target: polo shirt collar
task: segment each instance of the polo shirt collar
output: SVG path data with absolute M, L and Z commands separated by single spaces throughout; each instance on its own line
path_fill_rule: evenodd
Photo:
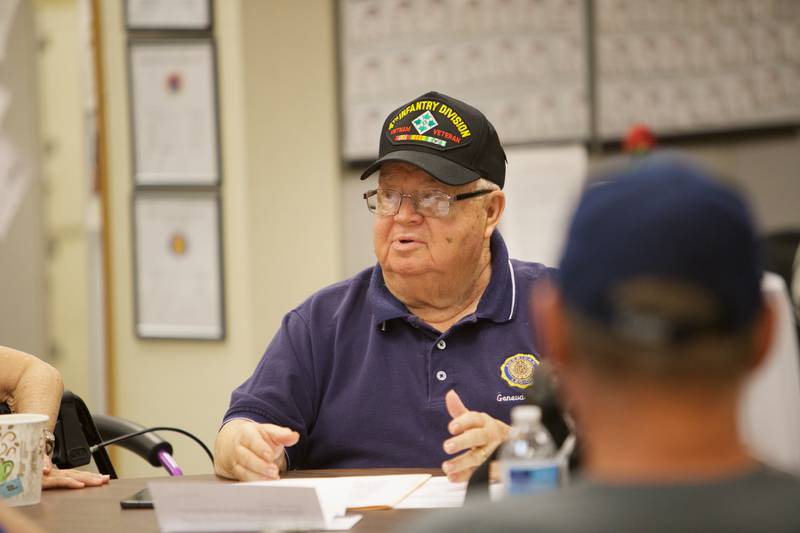
M 516 281 L 505 243 L 499 231 L 495 230 L 490 238 L 490 245 L 492 268 L 491 279 L 479 302 L 475 315 L 475 319 L 487 319 L 497 323 L 501 323 L 509 321 L 515 316 L 518 299 L 516 292 Z M 410 321 L 419 320 L 406 307 L 403 303 L 391 293 L 385 283 L 380 265 L 376 264 L 373 270 L 368 289 L 368 297 L 373 313 L 373 326 L 384 327 L 385 322 L 399 318 L 405 318 Z

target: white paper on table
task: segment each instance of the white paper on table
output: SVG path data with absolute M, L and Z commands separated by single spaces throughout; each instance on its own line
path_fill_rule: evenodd
M 245 483 L 228 484 L 184 482 L 152 482 L 148 483 L 160 529 L 163 533 L 183 532 L 242 531 L 262 531 L 266 529 L 287 530 L 349 530 L 361 519 L 361 515 L 345 515 L 344 500 L 341 495 L 350 493 L 351 482 L 345 478 L 332 478 L 329 482 L 310 485 L 284 483 L 280 485 Z
M 404 474 L 402 475 L 363 476 L 357 476 L 352 478 L 354 485 L 348 501 L 347 508 L 352 509 L 370 510 L 394 508 L 433 476 L 429 474 Z
M 346 495 L 345 504 L 346 508 L 352 510 L 366 510 L 389 509 L 394 508 L 427 481 L 432 476 L 429 474 L 403 474 L 399 475 L 354 476 L 343 478 L 311 478 L 283 479 L 275 481 L 259 481 L 246 483 L 250 485 L 267 486 L 300 486 L 325 487 L 332 481 L 345 479 L 352 482 L 352 486 Z
M 500 226 L 511 257 L 523 260 L 539 262 L 548 265 L 555 265 L 560 254 L 570 213 L 584 183 L 588 165 L 586 150 L 582 145 L 569 145 L 560 147 L 517 149 L 507 149 L 508 168 L 505 185 L 506 207 Z
M 432 477 L 401 502 L 394 507 L 397 509 L 416 509 L 439 508 L 459 508 L 463 506 L 465 499 L 467 486 L 467 482 L 457 483 L 452 483 L 444 476 Z

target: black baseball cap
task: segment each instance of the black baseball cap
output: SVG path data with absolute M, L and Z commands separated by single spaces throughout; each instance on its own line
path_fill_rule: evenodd
M 429 173 L 438 180 L 449 185 L 463 185 L 483 177 L 503 188 L 505 179 L 506 157 L 495 128 L 479 110 L 459 100 L 437 92 L 429 92 L 392 111 L 383 124 L 379 146 L 379 158 L 368 167 L 361 176 L 362 180 L 370 176 L 386 162 L 397 161 L 410 163 Z

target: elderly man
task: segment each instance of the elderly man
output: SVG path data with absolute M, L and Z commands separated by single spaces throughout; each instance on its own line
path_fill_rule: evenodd
M 286 468 L 441 467 L 452 480 L 463 480 L 506 438 L 510 408 L 524 399 L 539 360 L 530 328 L 526 295 L 534 281 L 548 272 L 542 265 L 511 260 L 496 228 L 504 208 L 505 155 L 495 129 L 480 111 L 447 95 L 430 92 L 393 111 L 383 125 L 378 159 L 363 173 L 362 180 L 379 171 L 377 187 L 363 194 L 368 208 L 374 215 L 374 249 L 379 264 L 317 293 L 288 314 L 252 376 L 235 391 L 216 442 L 216 473 L 241 480 L 275 478 Z
M 737 431 L 738 404 L 744 381 L 764 359 L 770 340 L 774 315 L 760 293 L 761 270 L 754 229 L 744 203 L 737 194 L 709 179 L 704 172 L 680 160 L 647 159 L 586 192 L 573 217 L 557 286 L 544 284 L 536 289 L 534 303 L 547 357 L 556 367 L 584 440 L 585 479 L 561 491 L 520 497 L 418 526 L 424 531 L 651 532 L 800 532 L 800 479 L 761 464 L 744 446 Z
M 63 383 L 61 375 L 56 369 L 32 355 L 0 345 L 0 403 L 5 403 L 13 412 L 45 414 L 49 417 L 48 428 L 51 439 L 59 410 L 63 391 Z M 42 486 L 44 489 L 57 488 L 82 488 L 88 486 L 98 486 L 108 482 L 109 476 L 73 469 L 59 469 L 53 466 L 49 456 L 45 456 Z

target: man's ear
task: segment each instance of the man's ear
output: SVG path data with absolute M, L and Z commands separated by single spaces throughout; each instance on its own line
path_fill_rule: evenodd
M 485 238 L 488 239 L 495 229 L 499 222 L 505 207 L 505 195 L 503 191 L 497 190 L 499 191 L 494 191 L 489 194 L 485 203 L 485 208 L 487 216 L 485 230 Z
M 535 336 L 541 348 L 542 353 L 556 370 L 568 364 L 570 351 L 567 320 L 563 300 L 556 284 L 552 280 L 546 279 L 536 282 L 532 290 L 529 303 Z

